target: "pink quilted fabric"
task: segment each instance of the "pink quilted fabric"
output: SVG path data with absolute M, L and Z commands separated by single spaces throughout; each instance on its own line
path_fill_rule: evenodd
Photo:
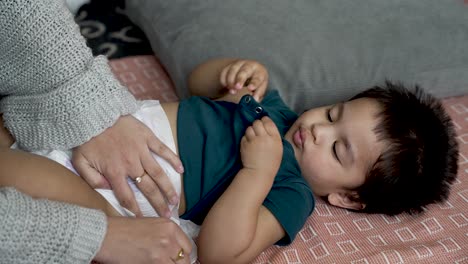
M 253 263 L 342 263 L 359 264 L 382 263 L 394 264 L 407 263 L 468 263 L 468 95 L 444 99 L 444 104 L 455 123 L 460 145 L 459 176 L 453 187 L 449 200 L 443 204 L 429 206 L 424 214 L 418 216 L 400 215 L 393 217 L 381 215 L 369 215 L 350 212 L 330 206 L 322 201 L 318 201 L 316 209 L 296 238 L 290 246 L 282 247 L 273 246 L 263 252 Z M 138 56 L 114 60 L 110 62 L 112 69 L 123 84 L 127 86 L 138 98 L 144 99 L 151 98 L 163 101 L 173 101 L 177 99 L 171 80 L 154 56 Z

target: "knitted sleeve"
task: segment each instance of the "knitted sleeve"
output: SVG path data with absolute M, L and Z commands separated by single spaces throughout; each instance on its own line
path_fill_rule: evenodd
M 136 111 L 136 100 L 118 81 L 111 72 L 106 57 L 93 57 L 72 16 L 62 0 L 0 0 L 0 98 L 0 107 L 6 126 L 15 138 L 21 148 L 26 150 L 49 149 L 68 149 L 82 144 L 112 125 L 120 116 Z
M 47 200 L 35 200 L 11 188 L 0 188 L 0 253 L 1 263 L 90 263 L 100 247 L 106 233 L 106 219 L 103 213 L 99 211 Z

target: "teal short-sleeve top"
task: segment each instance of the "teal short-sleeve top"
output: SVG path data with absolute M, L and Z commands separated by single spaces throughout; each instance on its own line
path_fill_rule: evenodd
M 281 99 L 277 91 L 268 91 L 261 103 L 256 102 L 252 96 L 244 95 L 238 104 L 224 101 L 214 101 L 204 97 L 191 97 L 180 102 L 178 111 L 177 134 L 179 149 L 179 154 L 185 168 L 183 184 L 186 202 L 186 211 L 181 217 L 192 221 L 200 225 L 210 209 L 242 167 L 240 152 L 240 142 L 247 128 L 257 119 L 268 116 L 273 120 L 283 138 L 298 116 Z M 313 210 L 315 204 L 312 192 L 307 183 L 302 177 L 300 168 L 295 158 L 292 146 L 283 139 L 283 158 L 272 187 L 263 204 L 276 218 L 285 230 L 286 236 L 276 244 L 281 245 L 289 244 L 300 230 Z

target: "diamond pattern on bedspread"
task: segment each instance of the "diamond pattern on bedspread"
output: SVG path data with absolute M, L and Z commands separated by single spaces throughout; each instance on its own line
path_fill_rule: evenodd
M 282 247 L 273 246 L 263 252 L 253 263 L 350 263 L 354 264 L 387 263 L 391 264 L 404 263 L 468 263 L 468 94 L 464 96 L 444 99 L 443 103 L 454 121 L 460 145 L 459 173 L 448 201 L 442 204 L 429 206 L 423 214 L 418 216 L 411 216 L 404 214 L 392 217 L 381 215 L 370 215 L 355 213 L 333 207 L 322 201 L 318 201 L 316 209 L 296 238 L 290 246 Z M 164 70 L 154 56 L 136 56 L 110 61 L 112 69 L 123 84 L 127 86 L 138 98 L 154 98 L 163 101 L 170 101 L 177 100 L 172 83 Z

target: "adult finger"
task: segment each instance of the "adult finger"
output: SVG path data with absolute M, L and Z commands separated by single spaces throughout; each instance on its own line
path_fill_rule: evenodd
M 181 231 L 177 230 L 175 233 L 175 237 L 177 242 L 181 247 L 182 248 L 178 250 L 174 256 L 179 256 L 181 250 L 182 250 L 184 257 L 175 263 L 190 263 L 190 254 L 192 250 L 192 245 L 189 239 L 185 233 Z
M 166 197 L 170 204 L 175 205 L 179 202 L 179 198 L 176 191 L 174 186 L 168 176 L 155 159 L 151 153 L 148 153 L 148 155 L 144 155 L 141 159 L 143 167 L 151 180 L 157 185 L 156 188 L 158 188 L 160 193 L 165 197 Z M 159 201 L 154 200 L 153 201 L 151 197 L 150 203 L 153 205 L 160 205 L 162 206 L 155 207 L 156 211 L 162 215 L 163 211 L 160 212 L 158 209 L 160 208 L 165 210 L 167 208 L 165 200 L 163 201 L 159 200 Z M 164 206 L 161 205 L 163 202 Z
M 143 216 L 137 203 L 133 192 L 128 184 L 126 180 L 126 175 L 121 175 L 118 171 L 116 172 L 108 173 L 105 175 L 109 175 L 108 179 L 110 179 L 110 183 L 116 197 L 120 204 L 120 205 L 134 213 L 137 216 Z M 119 170 L 122 171 L 124 170 Z
M 149 175 L 145 172 L 141 177 L 140 175 L 140 181 L 135 182 L 136 186 L 138 187 L 148 200 L 154 209 L 155 209 L 159 216 L 163 217 L 170 218 L 171 214 L 168 206 L 158 186 Z
M 155 163 L 151 156 L 150 158 L 142 159 L 143 163 L 143 167 L 144 167 L 148 175 L 157 186 L 156 186 L 159 190 L 167 199 L 170 204 L 175 205 L 179 202 L 179 198 L 175 189 L 170 179 L 166 173 L 162 169 L 159 164 Z M 154 201 L 155 204 L 160 204 L 158 201 Z M 153 203 L 150 199 L 150 203 L 154 204 Z
M 72 160 L 73 167 L 76 171 L 88 184 L 90 186 L 95 189 L 99 188 L 104 189 L 109 189 L 111 188 L 110 184 L 104 176 L 97 170 L 93 167 L 83 155 L 79 154 L 77 155 L 73 155 Z
M 176 154 L 168 147 L 163 143 L 152 133 L 151 132 L 149 136 L 148 134 L 147 142 L 148 146 L 151 151 L 171 164 L 174 169 L 179 173 L 183 173 L 184 172 L 184 168 L 182 163 L 178 155 Z

